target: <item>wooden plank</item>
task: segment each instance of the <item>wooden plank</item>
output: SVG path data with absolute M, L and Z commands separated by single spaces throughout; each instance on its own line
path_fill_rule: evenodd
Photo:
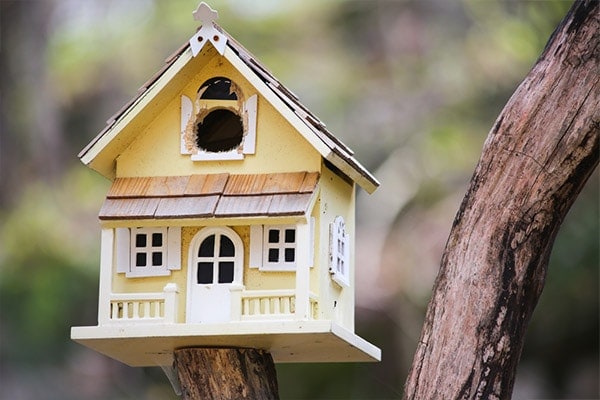
M 306 172 L 300 172 L 296 173 L 283 173 L 269 174 L 262 189 L 262 193 L 297 193 L 305 177 Z
M 130 177 L 128 178 L 116 178 L 111 187 L 107 195 L 108 198 L 117 198 L 140 197 L 145 196 L 150 183 L 151 178 L 147 177 Z
M 215 211 L 215 217 L 224 217 L 247 216 L 267 215 L 272 198 L 272 196 L 222 196 Z
M 146 195 L 150 197 L 168 197 L 181 196 L 184 194 L 191 176 L 171 176 L 169 177 L 158 177 L 152 178 L 148 189 Z
M 168 198 L 161 198 L 155 213 L 155 218 L 188 218 L 193 217 L 197 218 L 204 217 L 212 217 L 214 213 L 219 197 L 218 195 L 213 195 L 209 196 L 184 197 Z
M 311 193 L 315 190 L 317 183 L 319 179 L 319 173 L 317 172 L 307 172 L 304 178 L 304 180 L 300 186 L 298 190 L 298 192 L 303 193 Z
M 303 194 L 277 194 L 272 196 L 272 200 L 269 206 L 268 213 L 269 216 L 299 215 L 305 214 L 308 210 L 312 195 L 312 193 L 307 193 Z
M 230 176 L 228 173 L 223 173 L 221 174 L 216 174 L 206 175 L 206 179 L 204 184 L 202 188 L 202 192 L 200 194 L 206 195 L 217 194 L 222 194 Z
M 224 195 L 261 195 L 263 187 L 267 178 L 267 174 L 256 174 L 254 175 L 232 175 L 229 180 L 224 190 Z
M 151 218 L 153 217 L 159 203 L 159 198 L 127 198 L 125 199 L 106 199 L 100 211 L 99 216 L 100 220 L 113 219 L 136 219 Z
M 189 196 L 193 196 L 198 195 L 202 193 L 202 189 L 205 183 L 206 179 L 208 175 L 191 175 L 189 178 L 188 183 L 184 191 L 184 195 Z

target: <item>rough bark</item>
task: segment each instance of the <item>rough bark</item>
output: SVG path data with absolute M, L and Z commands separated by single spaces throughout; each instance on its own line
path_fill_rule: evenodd
M 266 351 L 255 349 L 214 348 L 183 348 L 175 351 L 175 367 L 177 371 L 182 391 L 182 399 L 187 400 L 210 399 L 249 399 L 266 400 L 279 398 L 276 372 L 272 356 Z
M 405 387 L 405 399 L 510 399 L 528 323 L 543 289 L 549 257 L 556 234 L 567 212 L 598 163 L 600 123 L 600 9 L 598 0 L 577 1 L 553 34 L 536 64 L 508 102 L 489 134 L 467 192 L 453 224 L 427 311 L 424 325 Z

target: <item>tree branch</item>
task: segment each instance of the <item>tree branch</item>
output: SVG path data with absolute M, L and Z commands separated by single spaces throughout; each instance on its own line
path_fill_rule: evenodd
M 445 250 L 419 342 L 405 388 L 405 399 L 510 398 L 528 323 L 544 286 L 547 266 L 554 239 L 567 212 L 598 163 L 600 123 L 600 16 L 598 0 L 577 1 L 553 34 L 536 64 L 505 106 L 489 134 L 467 192 L 455 219 Z

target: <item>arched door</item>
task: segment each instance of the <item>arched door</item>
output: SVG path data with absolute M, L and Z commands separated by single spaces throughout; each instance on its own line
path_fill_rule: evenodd
M 212 323 L 227 322 L 231 320 L 231 289 L 238 288 L 242 284 L 243 262 L 243 244 L 236 232 L 229 228 L 223 227 L 216 228 L 204 228 L 193 239 L 190 248 L 189 260 L 187 315 L 187 323 Z

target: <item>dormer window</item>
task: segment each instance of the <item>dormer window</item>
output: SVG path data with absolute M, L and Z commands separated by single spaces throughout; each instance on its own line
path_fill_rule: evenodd
M 190 154 L 193 161 L 217 160 L 242 160 L 245 154 L 255 154 L 257 97 L 255 94 L 246 100 L 239 86 L 226 77 L 214 77 L 204 82 L 198 90 L 194 104 L 187 96 L 182 96 L 181 113 L 181 154 Z

